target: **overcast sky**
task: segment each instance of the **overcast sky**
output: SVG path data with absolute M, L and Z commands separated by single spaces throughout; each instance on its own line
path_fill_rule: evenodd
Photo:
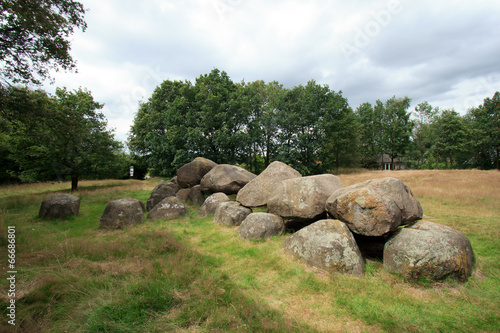
M 167 79 L 192 81 L 215 68 L 226 71 L 234 82 L 259 80 L 280 82 L 286 87 L 293 87 L 313 79 L 335 91 L 341 90 L 353 109 L 365 102 L 384 101 L 393 96 L 412 98 L 412 107 L 424 101 L 441 108 L 453 108 L 462 114 L 500 89 L 500 0 L 428 0 L 418 1 L 396 0 L 359 0 L 344 1 L 294 0 L 80 0 L 88 10 L 85 19 L 89 27 L 85 33 L 77 32 L 72 37 L 72 55 L 77 62 L 78 73 L 55 73 L 56 85 L 44 87 L 52 93 L 56 86 L 72 89 L 87 88 L 98 102 L 105 103 L 104 113 L 118 140 L 125 141 L 140 101 L 148 99 L 156 86 Z

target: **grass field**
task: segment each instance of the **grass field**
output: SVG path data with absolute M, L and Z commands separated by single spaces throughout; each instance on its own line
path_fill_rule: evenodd
M 264 242 L 248 242 L 237 237 L 236 229 L 213 224 L 212 218 L 196 218 L 198 207 L 189 207 L 189 217 L 157 222 L 148 221 L 124 230 L 104 231 L 98 229 L 99 219 L 108 201 L 131 196 L 145 202 L 158 179 L 146 181 L 82 181 L 80 190 L 81 206 L 79 216 L 65 220 L 40 221 L 37 216 L 41 201 L 49 194 L 71 188 L 68 183 L 21 185 L 0 188 L 0 255 L 3 273 L 0 285 L 0 332 L 265 332 L 500 332 L 500 171 L 382 171 L 340 175 L 344 186 L 370 179 L 390 176 L 400 179 L 409 186 L 421 203 L 427 220 L 450 226 L 463 232 L 471 241 L 476 261 L 472 277 L 464 284 L 447 281 L 432 283 L 428 281 L 409 282 L 384 270 L 381 261 L 374 259 L 367 262 L 365 277 L 360 278 L 340 275 L 328 276 L 284 255 L 281 247 L 288 233 Z M 8 226 L 16 226 L 16 293 L 15 326 L 8 324 L 9 288 L 7 258 Z

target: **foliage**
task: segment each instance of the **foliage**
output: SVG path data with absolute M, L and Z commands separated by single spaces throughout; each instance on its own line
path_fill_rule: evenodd
M 165 81 L 155 91 L 149 100 L 142 104 L 134 120 L 129 141 L 130 150 L 146 158 L 153 175 L 170 176 L 183 164 L 198 156 L 208 158 L 218 163 L 241 164 L 258 173 L 273 160 L 280 160 L 293 166 L 305 174 L 323 172 L 329 168 L 355 165 L 356 159 L 344 152 L 355 151 L 356 141 L 354 115 L 345 98 L 339 93 L 331 91 L 328 86 L 322 86 L 311 80 L 306 86 L 285 89 L 277 82 L 266 83 L 262 81 L 234 83 L 225 72 L 214 69 L 211 73 L 199 76 L 194 85 L 189 82 Z
M 84 19 L 85 9 L 81 3 L 71 0 L 45 0 L 29 1 L 3 0 L 0 4 L 0 49 L 1 81 L 7 82 L 40 84 L 41 80 L 48 78 L 50 69 L 60 69 L 68 70 L 75 68 L 75 62 L 69 53 L 71 44 L 69 38 L 74 32 L 75 28 L 85 31 L 86 25 Z
M 76 190 L 79 177 L 94 178 L 107 178 L 118 175 L 129 169 L 127 163 L 119 154 L 120 144 L 114 140 L 112 132 L 106 129 L 107 124 L 102 113 L 98 111 L 104 106 L 95 101 L 89 91 L 80 89 L 72 92 L 58 88 L 54 97 L 41 90 L 34 91 L 24 88 L 11 87 L 2 99 L 1 120 L 3 125 L 1 131 L 4 141 L 4 148 L 10 161 L 19 168 L 6 169 L 2 172 L 7 172 L 23 181 L 32 181 L 52 179 L 63 179 L 66 175 L 71 176 L 73 182 L 72 189 Z
M 470 141 L 472 145 L 471 150 L 473 154 L 470 162 L 473 166 L 485 169 L 495 168 L 500 171 L 499 153 L 500 147 L 500 92 L 496 92 L 492 98 L 486 98 L 481 106 L 470 109 L 465 118 L 469 125 L 471 130 Z

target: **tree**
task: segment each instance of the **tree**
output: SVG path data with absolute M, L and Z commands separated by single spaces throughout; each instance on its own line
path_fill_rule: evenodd
M 98 111 L 104 106 L 95 101 L 89 91 L 80 89 L 73 92 L 58 88 L 55 96 L 48 96 L 43 90 L 33 91 L 28 89 L 13 87 L 2 109 L 2 117 L 8 123 L 9 129 L 8 136 L 9 158 L 18 165 L 20 171 L 17 176 L 22 180 L 27 181 L 44 180 L 71 176 L 72 190 L 77 190 L 79 177 L 96 178 L 102 178 L 119 174 L 118 168 L 123 167 L 119 154 L 120 143 L 114 140 L 112 132 L 106 129 L 106 122 L 102 113 Z
M 475 153 L 473 159 L 473 164 L 478 167 L 485 169 L 490 169 L 495 168 L 500 171 L 499 151 L 500 149 L 500 92 L 496 92 L 492 98 L 485 98 L 483 105 L 476 107 L 469 110 L 465 118 L 470 125 L 472 130 L 471 141 L 473 144 L 473 150 Z
M 166 80 L 158 87 L 147 102 L 142 103 L 134 121 L 129 139 L 129 145 L 132 151 L 147 158 L 149 166 L 153 175 L 170 176 L 181 166 L 198 156 L 202 156 L 218 163 L 229 163 L 234 164 L 248 161 L 247 148 L 249 106 L 245 101 L 243 87 L 234 83 L 225 72 L 214 69 L 208 74 L 199 76 L 194 86 L 189 81 L 183 82 Z
M 379 138 L 381 127 L 380 111 L 376 115 L 374 108 L 370 103 L 367 102 L 360 105 L 355 112 L 359 122 L 360 130 L 359 135 L 361 164 L 364 166 L 368 166 L 374 160 L 376 155 L 381 152 Z M 376 110 L 380 110 L 379 106 Z
M 145 158 L 152 175 L 171 176 L 177 169 L 198 153 L 195 144 L 197 134 L 195 130 L 196 122 L 194 102 L 194 93 L 190 82 L 174 81 L 166 80 L 157 88 L 147 102 L 142 103 L 134 119 L 129 138 L 129 148 L 138 155 Z
M 81 3 L 70 0 L 2 0 L 0 4 L 0 46 L 1 80 L 5 83 L 27 83 L 39 84 L 48 77 L 51 69 L 59 69 L 70 70 L 75 68 L 76 64 L 70 54 L 71 44 L 69 38 L 76 28 L 86 31 L 86 24 L 84 20 L 85 9 Z
M 448 168 L 448 160 L 450 163 L 450 168 L 454 168 L 454 163 L 457 156 L 460 152 L 465 151 L 466 137 L 466 127 L 463 119 L 455 110 L 444 110 L 435 119 L 434 125 L 435 127 L 435 140 L 432 149 L 437 156 L 441 156 L 445 158 L 446 168 Z
M 279 149 L 279 155 L 278 159 L 291 165 L 304 174 L 315 174 L 324 172 L 333 166 L 337 167 L 349 164 L 348 159 L 343 155 L 347 150 L 348 140 L 356 135 L 348 131 L 352 128 L 350 120 L 353 120 L 352 112 L 345 98 L 341 96 L 341 92 L 334 92 L 326 85 L 319 85 L 312 79 L 305 86 L 301 85 L 285 91 L 282 97 L 277 116 L 279 127 L 277 138 Z M 356 140 L 352 140 L 350 148 L 356 147 Z
M 415 146 L 415 155 L 417 162 L 417 167 L 423 164 L 435 140 L 434 136 L 436 131 L 433 131 L 432 123 L 434 122 L 435 118 L 439 112 L 439 108 L 434 108 L 426 101 L 419 104 L 415 108 L 414 114 L 416 118 L 414 131 L 413 132 L 412 139 Z
M 407 110 L 411 104 L 411 99 L 407 97 L 401 98 L 396 98 L 395 96 L 387 100 L 381 111 L 381 130 L 380 134 L 381 138 L 381 149 L 391 157 L 391 164 L 394 169 L 394 159 L 405 155 L 410 143 L 410 138 L 414 125 L 410 118 L 410 114 Z M 378 101 L 377 101 L 379 105 L 382 104 Z

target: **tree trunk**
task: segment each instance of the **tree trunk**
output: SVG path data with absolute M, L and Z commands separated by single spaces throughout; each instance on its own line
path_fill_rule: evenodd
M 71 177 L 71 189 L 72 193 L 73 191 L 77 191 L 78 189 L 78 175 L 74 174 L 72 174 Z
M 499 149 L 500 147 L 496 147 L 496 169 L 499 170 L 500 170 L 499 159 Z

